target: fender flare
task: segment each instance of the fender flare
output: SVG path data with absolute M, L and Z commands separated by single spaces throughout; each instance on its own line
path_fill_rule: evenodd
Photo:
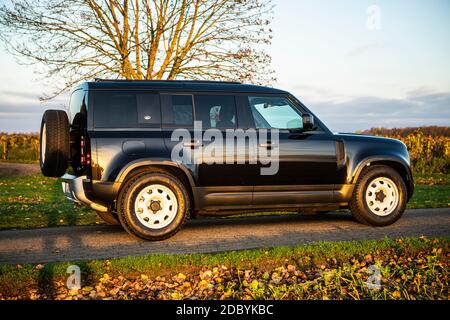
M 363 169 L 369 164 L 373 162 L 384 161 L 395 162 L 403 166 L 403 167 L 407 173 L 408 177 L 408 180 L 412 181 L 412 175 L 411 170 L 407 162 L 403 159 L 399 157 L 389 156 L 370 156 L 361 160 L 353 171 L 351 175 L 350 183 L 355 184 L 358 179 Z M 408 183 L 408 181 L 405 181 L 405 183 Z
M 191 172 L 187 167 L 181 164 L 172 161 L 155 159 L 139 159 L 131 162 L 121 169 L 116 178 L 114 183 L 122 184 L 129 173 L 133 170 L 140 167 L 147 166 L 161 166 L 174 167 L 182 170 L 186 176 L 189 182 L 191 188 L 195 187 L 195 182 Z

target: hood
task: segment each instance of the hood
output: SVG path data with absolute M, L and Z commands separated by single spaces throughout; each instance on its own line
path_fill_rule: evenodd
M 390 143 L 399 143 L 403 145 L 405 145 L 401 141 L 396 139 L 384 137 L 368 135 L 353 133 L 333 133 L 334 135 L 335 136 L 344 140 L 363 141 L 371 142 Z

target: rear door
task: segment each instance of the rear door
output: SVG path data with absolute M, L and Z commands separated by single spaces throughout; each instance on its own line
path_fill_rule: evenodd
M 176 150 L 175 155 L 177 159 L 171 159 L 180 162 L 191 170 L 196 183 L 196 194 L 200 196 L 195 203 L 205 209 L 213 209 L 222 206 L 247 206 L 251 204 L 252 188 L 252 182 L 248 176 L 249 172 L 245 165 L 236 164 L 238 157 L 245 157 L 245 150 L 235 147 L 226 149 L 227 130 L 229 135 L 233 134 L 239 126 L 238 112 L 236 106 L 236 99 L 233 93 L 200 93 L 169 93 L 161 94 L 164 141 L 170 153 Z M 193 157 L 178 157 L 189 153 Z M 187 136 L 182 136 L 182 131 Z

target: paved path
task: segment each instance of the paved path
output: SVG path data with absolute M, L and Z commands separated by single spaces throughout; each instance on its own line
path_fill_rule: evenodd
M 289 246 L 320 241 L 333 241 L 375 239 L 425 235 L 429 237 L 450 236 L 450 208 L 428 209 L 407 210 L 402 218 L 396 224 L 386 227 L 376 228 L 359 224 L 353 220 L 349 213 L 337 212 L 319 216 L 284 215 L 235 218 L 202 218 L 188 222 L 177 235 L 161 242 L 149 242 L 137 240 L 131 237 L 118 226 L 108 226 L 104 225 L 88 226 L 59 227 L 40 229 L 0 231 L 0 264 L 35 263 L 121 257 L 146 255 L 154 253 L 207 253 L 277 246 Z
M 40 172 L 40 169 L 39 164 L 32 164 L 20 163 L 8 162 L 0 161 L 0 178 L 11 177 L 23 176 L 30 175 Z

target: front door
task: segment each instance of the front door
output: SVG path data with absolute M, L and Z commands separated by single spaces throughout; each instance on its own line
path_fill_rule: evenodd
M 332 134 L 320 128 L 310 131 L 302 131 L 302 110 L 286 97 L 270 95 L 272 96 L 248 96 L 248 109 L 253 119 L 255 128 L 259 132 L 278 128 L 278 139 L 274 139 L 274 133 L 267 135 L 273 137 L 259 143 L 259 148 L 270 148 L 278 158 L 278 170 L 271 175 L 262 174 L 262 170 L 254 177 L 254 194 L 253 201 L 255 205 L 286 204 L 310 203 L 331 201 L 334 187 L 341 178 L 341 174 L 337 167 L 336 144 Z M 261 169 L 265 166 L 259 165 Z

